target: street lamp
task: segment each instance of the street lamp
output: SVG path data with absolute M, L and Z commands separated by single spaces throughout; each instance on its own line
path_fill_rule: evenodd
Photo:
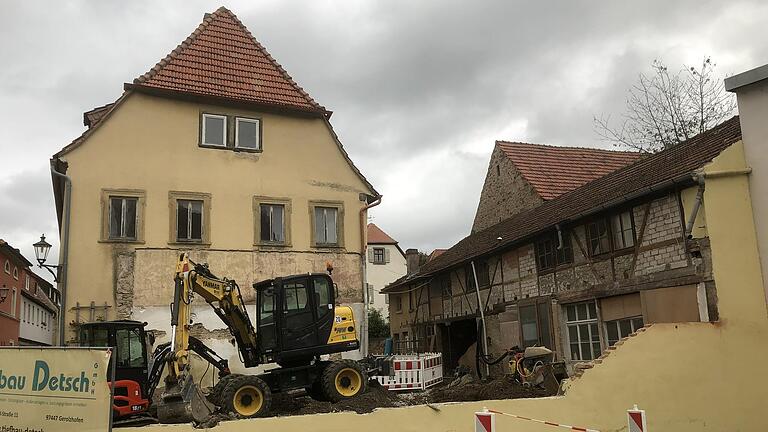
M 7 298 L 9 291 L 9 289 L 5 286 L 7 285 L 3 285 L 1 289 L 0 287 L 0 303 L 3 303 Z
M 45 236 L 41 234 L 41 240 L 33 245 L 36 258 L 40 267 L 44 268 L 50 272 L 53 276 L 55 282 L 59 282 L 58 277 L 58 272 L 61 266 L 55 265 L 50 265 L 44 264 L 46 260 L 52 245 L 45 241 Z M 53 269 L 57 270 L 54 273 Z

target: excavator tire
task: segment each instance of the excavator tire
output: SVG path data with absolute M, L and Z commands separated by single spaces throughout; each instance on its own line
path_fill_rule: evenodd
M 229 374 L 221 378 L 212 389 L 208 395 L 207 394 L 207 399 L 212 403 L 218 406 L 222 405 L 221 401 L 221 397 L 222 393 L 231 380 L 238 375 L 233 374 Z
M 312 399 L 323 402 L 328 400 L 323 390 L 322 383 L 319 377 L 315 382 L 313 382 L 311 386 L 306 388 L 307 393 Z
M 325 397 L 332 402 L 337 402 L 343 399 L 355 397 L 364 393 L 367 387 L 367 382 L 368 378 L 364 369 L 358 362 L 351 360 L 340 360 L 331 362 L 325 369 L 321 377 L 322 388 Z
M 257 376 L 251 375 L 236 375 L 231 378 L 221 394 L 221 406 L 226 412 L 230 412 L 234 414 L 239 418 L 261 417 L 268 413 L 271 405 L 271 391 L 265 382 Z

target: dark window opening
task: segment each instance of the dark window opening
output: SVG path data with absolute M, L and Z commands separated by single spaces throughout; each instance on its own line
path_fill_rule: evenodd
M 132 240 L 136 239 L 137 212 L 137 207 L 138 199 L 127 197 L 110 197 L 109 202 L 109 238 L 117 240 Z
M 184 242 L 202 241 L 203 237 L 203 201 L 193 200 L 177 200 L 177 241 Z

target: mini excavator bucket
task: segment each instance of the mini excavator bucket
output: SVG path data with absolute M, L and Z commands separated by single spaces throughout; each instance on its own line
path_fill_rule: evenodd
M 157 414 L 159 422 L 164 424 L 193 422 L 198 423 L 204 423 L 210 418 L 215 409 L 213 405 L 208 402 L 197 385 L 193 381 L 191 375 L 187 375 L 179 382 L 167 387 L 161 396 L 157 408 Z

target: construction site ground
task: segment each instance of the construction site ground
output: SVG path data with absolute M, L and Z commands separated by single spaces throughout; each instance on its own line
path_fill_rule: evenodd
M 302 391 L 292 393 L 274 394 L 269 416 L 276 417 L 339 412 L 355 412 L 359 414 L 369 413 L 378 408 L 386 408 L 449 402 L 463 402 L 525 398 L 534 398 L 556 395 L 557 389 L 546 389 L 539 387 L 526 388 L 515 381 L 510 374 L 496 379 L 466 382 L 450 385 L 450 380 L 423 391 L 396 392 L 387 390 L 372 380 L 366 392 L 358 397 L 334 403 L 312 399 Z M 234 417 L 220 414 L 198 427 L 210 428 L 222 421 L 234 420 Z

